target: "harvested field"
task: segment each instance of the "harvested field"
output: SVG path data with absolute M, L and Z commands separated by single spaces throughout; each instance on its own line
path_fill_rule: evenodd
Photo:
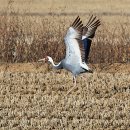
M 104 65 L 106 64 L 98 65 L 91 65 L 96 71 L 92 74 L 84 74 L 84 77 L 80 76 L 78 78 L 77 88 L 73 91 L 66 97 L 63 97 L 66 93 L 72 86 L 72 78 L 71 74 L 66 71 L 51 71 L 49 65 L 39 65 L 35 63 L 30 64 L 8 64 L 8 66 L 4 64 L 0 65 L 0 104 L 0 126 L 1 130 L 23 130 L 21 129 L 36 130 L 40 129 L 43 130 L 53 130 L 51 129 L 60 130 L 89 130 L 104 129 L 106 130 L 111 129 L 117 130 L 121 129 L 124 130 L 129 129 L 130 125 L 130 64 L 118 64 Z
M 130 16 L 130 0 L 73 0 L 0 0 L 0 130 L 129 130 L 130 128 Z M 94 69 L 94 74 L 83 74 L 77 78 L 77 87 L 68 96 L 64 96 L 73 85 L 72 82 L 72 75 L 68 72 L 64 70 L 52 70 L 51 65 L 37 63 L 38 59 L 42 58 L 48 55 L 53 57 L 55 61 L 59 61 L 64 57 L 65 53 L 64 36 L 69 26 L 78 14 L 83 21 L 84 25 L 86 24 L 91 14 L 96 15 L 101 21 L 101 25 L 98 29 L 92 43 L 89 60 L 89 66 Z

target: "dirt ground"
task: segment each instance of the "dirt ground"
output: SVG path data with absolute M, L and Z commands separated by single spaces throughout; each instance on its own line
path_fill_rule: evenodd
M 73 87 L 72 80 L 72 75 L 68 72 L 63 70 L 61 71 L 52 70 L 50 66 L 35 63 L 15 64 L 9 64 L 1 63 L 0 66 L 0 126 L 0 130 L 98 130 L 129 130 L 130 128 L 130 64 L 101 64 L 89 65 L 93 68 L 94 72 L 93 74 L 85 74 L 78 76 L 77 81 L 77 87 L 69 94 L 65 96 L 68 90 Z

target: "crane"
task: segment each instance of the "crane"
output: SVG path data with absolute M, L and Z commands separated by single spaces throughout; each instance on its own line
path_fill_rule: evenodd
M 73 76 L 73 82 L 74 86 L 67 92 L 67 94 L 71 92 L 76 86 L 76 79 L 77 75 L 87 72 L 90 73 L 94 72 L 89 68 L 88 63 L 88 58 L 90 50 L 92 39 L 95 35 L 96 30 L 99 25 L 100 27 L 100 20 L 96 18 L 97 17 L 92 15 L 89 20 L 85 26 L 83 26 L 83 24 L 79 16 L 75 19 L 73 23 L 72 23 L 67 31 L 66 35 L 64 38 L 65 43 L 66 47 L 66 53 L 65 58 L 58 63 L 59 64 L 54 64 L 54 63 L 53 59 L 49 56 L 46 56 L 45 58 L 38 60 L 39 62 L 43 61 L 47 61 L 51 63 L 53 67 L 53 68 L 58 69 L 65 69 L 71 72 Z

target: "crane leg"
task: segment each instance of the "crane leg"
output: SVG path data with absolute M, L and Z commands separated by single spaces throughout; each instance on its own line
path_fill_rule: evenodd
M 73 79 L 73 87 L 69 90 L 68 91 L 66 95 L 64 96 L 67 96 L 76 86 L 76 76 L 74 76 Z

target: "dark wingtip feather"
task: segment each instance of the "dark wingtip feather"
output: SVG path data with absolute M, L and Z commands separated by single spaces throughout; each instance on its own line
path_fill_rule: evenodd
M 86 25 L 87 28 L 93 25 L 96 25 L 96 23 L 100 23 L 101 24 L 100 20 L 98 19 L 96 20 L 97 17 L 92 15 L 89 20 L 87 24 Z
M 101 23 L 99 19 L 97 19 L 97 17 L 92 15 L 89 20 L 85 27 L 84 27 L 83 31 L 83 35 L 85 35 L 89 38 L 93 38 L 95 35 L 95 34 L 97 27 L 101 25 Z
M 81 20 L 79 16 L 77 16 L 77 17 L 74 21 L 71 26 L 79 31 L 82 31 L 83 25 Z
M 78 20 L 80 20 L 79 16 L 78 15 L 74 21 L 71 26 L 74 26 Z
M 92 27 L 91 28 L 97 27 L 101 25 L 101 24 L 99 19 L 97 20 L 88 27 Z
M 96 18 L 96 16 L 91 15 L 91 17 L 90 17 L 88 22 L 86 26 L 87 27 L 93 23 Z

